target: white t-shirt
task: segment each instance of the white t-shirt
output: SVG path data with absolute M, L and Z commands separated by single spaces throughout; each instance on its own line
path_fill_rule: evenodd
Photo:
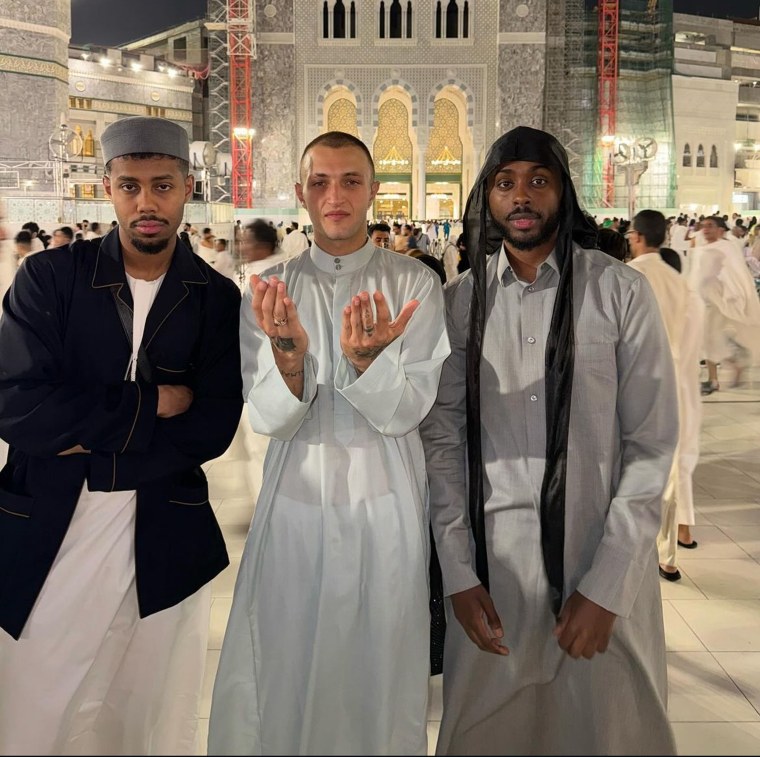
M 143 339 L 147 316 L 166 274 L 152 281 L 137 279 L 127 274 L 127 278 L 133 298 L 133 328 L 132 339 L 133 351 L 128 376 L 129 380 L 134 382 L 136 378 L 138 351 Z

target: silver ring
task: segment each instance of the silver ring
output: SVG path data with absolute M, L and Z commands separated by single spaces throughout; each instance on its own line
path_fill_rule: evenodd
M 273 317 L 273 321 L 275 326 L 280 327 L 286 326 L 288 322 L 287 317 L 280 319 Z
M 369 328 L 363 327 L 364 332 L 368 335 L 372 335 L 374 333 L 375 329 L 374 325 L 373 327 Z

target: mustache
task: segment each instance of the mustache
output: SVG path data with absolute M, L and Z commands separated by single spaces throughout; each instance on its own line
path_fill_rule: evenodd
M 516 208 L 506 216 L 506 220 L 536 219 L 540 219 L 543 217 L 540 213 L 528 209 L 528 208 L 519 207 Z
M 168 220 L 161 218 L 157 216 L 144 216 L 137 219 L 130 224 L 130 227 L 136 227 L 139 223 L 148 222 L 154 222 L 161 223 L 168 226 Z

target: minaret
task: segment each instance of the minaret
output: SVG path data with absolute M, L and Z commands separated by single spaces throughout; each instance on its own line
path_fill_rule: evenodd
M 40 161 L 49 159 L 48 141 L 68 111 L 68 46 L 71 34 L 71 0 L 47 0 L 39 3 L 0 3 L 0 29 L 3 33 L 3 49 L 0 58 L 0 90 L 3 96 L 5 118 L 0 119 L 0 157 L 11 160 Z

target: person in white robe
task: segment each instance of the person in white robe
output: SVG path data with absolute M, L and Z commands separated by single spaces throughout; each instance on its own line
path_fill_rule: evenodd
M 632 257 L 629 266 L 644 275 L 652 288 L 667 335 L 675 372 L 678 378 L 677 387 L 680 391 L 680 378 L 683 371 L 682 362 L 682 343 L 690 325 L 686 320 L 690 291 L 685 279 L 662 259 L 660 249 L 665 240 L 666 218 L 659 211 L 647 209 L 639 212 L 634 218 L 630 229 L 626 234 Z M 677 565 L 679 476 L 683 470 L 680 461 L 680 450 L 677 449 L 662 502 L 662 523 L 657 539 L 661 578 L 671 581 L 680 580 L 681 575 Z M 687 408 L 678 390 L 678 407 L 679 429 L 683 428 L 683 421 Z
M 760 303 L 752 276 L 741 253 L 732 242 L 725 238 L 726 225 L 721 217 L 711 217 L 704 220 L 701 228 L 707 244 L 693 249 L 690 276 L 691 285 L 702 297 L 705 307 L 703 356 L 707 363 L 708 379 L 702 386 L 702 393 L 707 395 L 720 389 L 718 374 L 718 364 L 728 365 L 734 373 L 728 387 L 733 388 L 740 386 L 746 370 L 760 353 Z
M 429 554 L 425 462 L 418 427 L 434 401 L 442 364 L 449 352 L 440 282 L 426 266 L 375 246 L 367 237 L 366 212 L 379 187 L 367 147 L 351 135 L 330 131 L 306 146 L 296 192 L 314 224 L 314 242 L 308 251 L 253 278 L 253 290 L 246 293 L 242 307 L 241 339 L 244 392 L 253 431 L 271 436 L 261 491 L 243 556 L 214 689 L 209 730 L 209 754 L 425 754 L 429 655 L 428 567 Z
M 564 150 L 551 134 L 519 126 L 494 143 L 467 202 L 465 224 L 471 269 L 446 288 L 447 324 L 453 352 L 444 365 L 437 402 L 421 428 L 428 466 L 432 523 L 448 604 L 443 679 L 443 710 L 437 753 L 442 755 L 569 754 L 674 754 L 674 743 L 666 712 L 667 689 L 664 633 L 655 539 L 660 523 L 661 501 L 677 440 L 677 404 L 672 361 L 652 290 L 643 276 L 593 248 L 597 226 L 579 209 Z

